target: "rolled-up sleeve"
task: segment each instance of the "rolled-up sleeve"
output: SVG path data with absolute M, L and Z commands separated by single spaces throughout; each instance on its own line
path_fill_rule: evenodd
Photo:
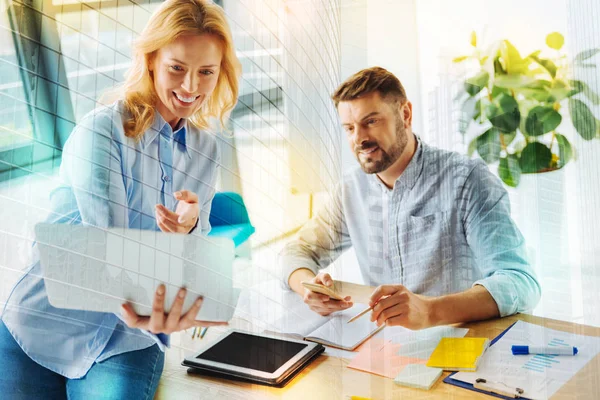
M 472 285 L 481 285 L 487 289 L 496 302 L 501 316 L 506 316 L 521 312 L 531 311 L 539 301 L 541 290 L 534 271 L 528 260 L 523 236 L 510 216 L 510 203 L 507 192 L 498 178 L 491 174 L 484 162 L 478 162 L 466 179 L 462 194 L 462 208 L 464 212 L 463 222 L 467 241 L 476 258 L 478 266 L 483 277 Z
M 352 246 L 346 225 L 341 201 L 342 189 L 340 184 L 330 195 L 324 205 L 313 218 L 308 221 L 300 230 L 296 238 L 288 243 L 281 252 L 279 256 L 279 262 L 282 280 L 288 286 L 289 278 L 294 271 L 304 268 L 309 269 L 317 274 L 320 269 L 324 268 L 337 259 L 342 252 Z

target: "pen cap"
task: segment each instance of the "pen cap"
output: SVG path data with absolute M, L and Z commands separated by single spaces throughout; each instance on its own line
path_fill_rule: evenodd
M 512 354 L 515 355 L 525 355 L 529 354 L 529 346 L 525 346 L 513 345 L 512 348 Z

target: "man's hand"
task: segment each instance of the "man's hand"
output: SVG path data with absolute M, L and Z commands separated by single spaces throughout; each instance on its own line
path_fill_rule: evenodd
M 377 321 L 377 326 L 384 324 L 391 326 L 402 326 L 414 330 L 427 328 L 433 326 L 431 315 L 432 311 L 432 298 L 415 294 L 401 285 L 382 285 L 377 287 L 371 296 L 369 305 L 374 308 L 371 314 L 371 321 Z
M 323 316 L 326 316 L 334 312 L 343 310 L 351 307 L 353 304 L 350 296 L 345 297 L 345 301 L 335 300 L 326 295 L 313 292 L 305 288 L 304 291 L 303 300 L 309 307 L 312 310 Z M 333 287 L 333 281 L 331 277 L 328 273 L 320 273 L 313 278 L 309 282 L 323 285 L 329 287 Z
M 200 213 L 198 201 L 198 196 L 192 191 L 182 190 L 174 193 L 174 197 L 178 200 L 176 211 L 172 212 L 161 204 L 155 205 L 155 215 L 158 227 L 164 232 L 185 233 L 189 233 L 195 225 Z
M 164 311 L 165 286 L 162 283 L 157 289 L 154 298 L 151 317 L 137 315 L 130 304 L 122 304 L 122 315 L 125 323 L 131 328 L 137 328 L 149 331 L 154 334 L 161 333 L 168 334 L 186 329 L 191 327 L 208 326 L 227 325 L 227 322 L 218 322 L 198 321 L 195 318 L 202 305 L 202 298 L 198 298 L 188 312 L 181 316 L 182 308 L 186 294 L 186 289 L 181 287 L 168 315 Z

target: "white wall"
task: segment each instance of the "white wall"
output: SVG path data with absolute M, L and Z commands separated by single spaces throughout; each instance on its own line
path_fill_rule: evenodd
M 421 85 L 419 71 L 419 51 L 417 39 L 418 34 L 417 27 L 415 0 L 342 0 L 341 26 L 342 42 L 341 76 L 342 80 L 364 68 L 379 66 L 387 69 L 396 75 L 401 81 L 413 106 L 414 118 L 414 131 L 418 133 L 423 132 L 423 111 L 421 107 Z M 344 140 L 342 154 L 343 170 L 358 166 L 357 161 Z

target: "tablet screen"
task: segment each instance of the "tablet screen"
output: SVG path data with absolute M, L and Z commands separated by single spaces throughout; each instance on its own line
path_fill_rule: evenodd
M 286 341 L 277 339 L 258 336 L 236 332 L 233 332 L 225 338 L 196 357 L 198 359 L 222 363 L 231 365 L 270 373 L 274 372 L 306 347 L 307 344 Z

